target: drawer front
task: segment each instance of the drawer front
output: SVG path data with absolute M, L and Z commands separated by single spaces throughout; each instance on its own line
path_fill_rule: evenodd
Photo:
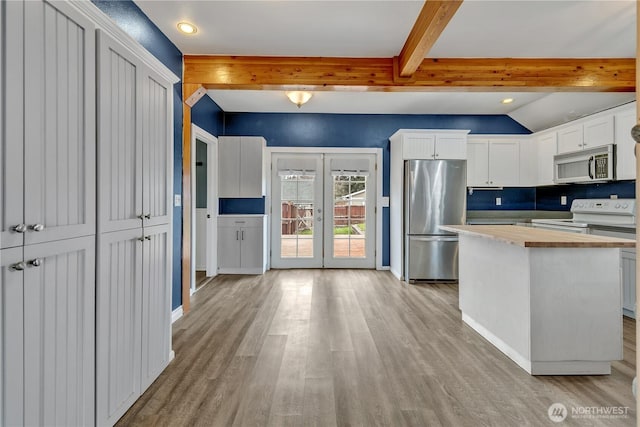
M 218 216 L 218 226 L 227 227 L 241 227 L 245 228 L 250 227 L 262 227 L 264 222 L 264 217 L 262 216 L 255 217 L 237 216 Z

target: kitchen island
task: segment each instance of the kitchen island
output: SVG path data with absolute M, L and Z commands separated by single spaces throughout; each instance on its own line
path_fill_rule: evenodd
M 465 322 L 529 373 L 533 375 L 577 375 L 610 374 L 610 361 L 622 359 L 622 325 L 620 248 L 635 247 L 635 240 L 571 233 L 509 225 L 459 225 L 440 227 L 444 230 L 459 234 L 459 305 Z

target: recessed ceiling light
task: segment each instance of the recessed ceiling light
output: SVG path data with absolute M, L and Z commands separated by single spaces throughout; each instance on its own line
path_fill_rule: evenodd
M 504 104 L 509 104 L 513 102 L 515 100 L 512 98 L 506 98 L 501 101 Z
M 197 31 L 197 27 L 194 25 L 190 23 L 186 22 L 181 22 L 177 24 L 177 27 L 182 33 L 192 35 L 190 34 L 195 34 Z

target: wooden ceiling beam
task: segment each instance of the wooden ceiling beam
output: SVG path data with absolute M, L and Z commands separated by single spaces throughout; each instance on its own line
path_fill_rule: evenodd
M 462 0 L 426 0 L 416 21 L 398 57 L 399 71 L 399 77 L 410 77 L 415 72 L 422 62 L 462 3 Z
M 185 55 L 184 60 L 184 84 L 200 84 L 209 89 L 248 89 L 289 90 L 293 89 L 359 91 L 510 91 L 531 92 L 542 91 L 565 92 L 635 92 L 635 76 L 636 70 L 634 58 L 562 59 L 528 59 L 506 58 L 478 59 L 454 58 L 424 59 L 410 79 L 394 80 L 394 58 L 362 58 L 195 56 Z

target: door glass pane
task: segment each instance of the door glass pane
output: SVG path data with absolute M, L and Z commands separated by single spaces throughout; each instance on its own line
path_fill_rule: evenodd
M 333 175 L 333 211 L 334 215 L 333 232 L 333 256 L 337 258 L 366 258 L 366 226 L 365 222 L 366 214 L 366 193 L 367 177 L 363 175 Z
M 302 258 L 313 257 L 314 215 L 314 176 L 302 175 L 285 175 L 281 177 L 281 258 Z

